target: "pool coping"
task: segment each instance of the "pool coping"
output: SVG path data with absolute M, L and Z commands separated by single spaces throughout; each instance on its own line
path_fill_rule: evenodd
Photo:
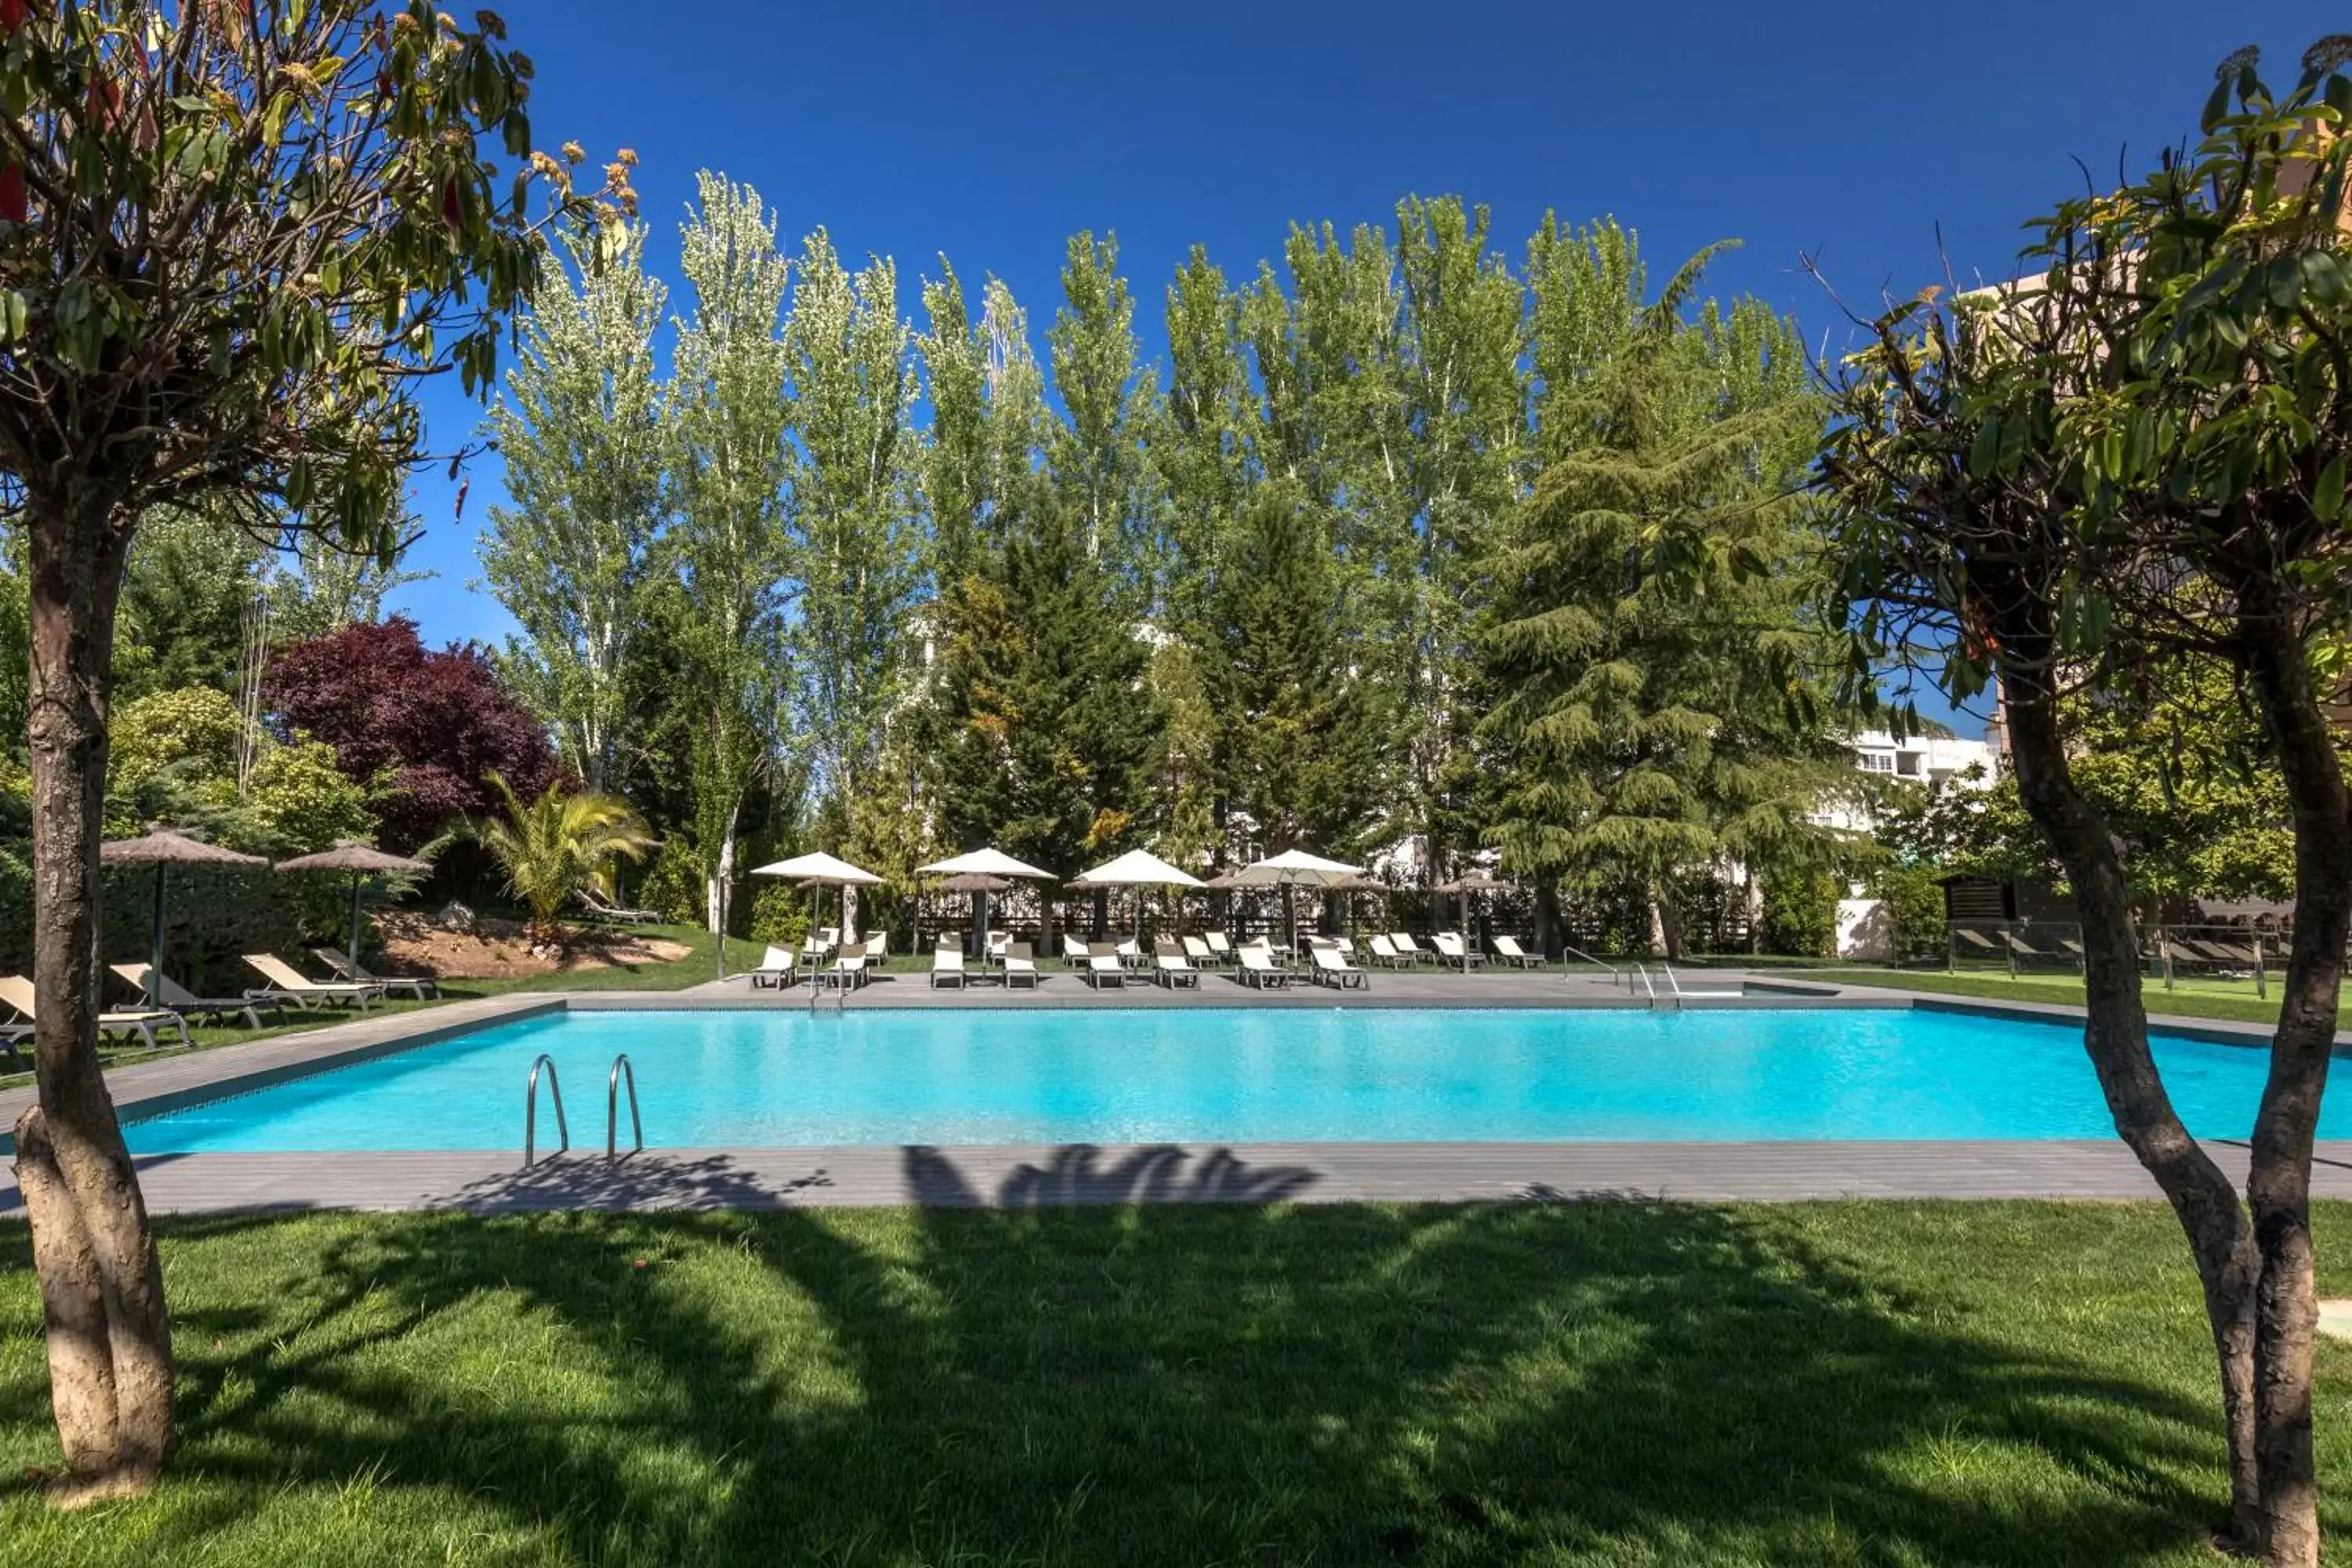
M 1308 1171 L 1317 1201 L 1598 1194 L 1767 1198 L 1851 1195 L 2155 1197 L 2153 1183 L 2116 1141 L 1987 1140 L 1920 1142 L 1780 1141 L 1765 1142 L 1264 1144 L 1195 1150 L 1178 1146 L 1024 1145 L 941 1152 L 997 1174 L 1001 1194 L 1021 1171 L 1065 1172 L 1073 1159 L 1151 1160 L 1230 1173 L 1233 1162 Z M 658 1180 L 581 1180 L 579 1154 L 538 1167 L 566 1166 L 562 1181 L 520 1171 L 520 1150 L 139 1156 L 152 1207 L 216 1212 L 249 1208 L 710 1206 L 679 1185 L 679 1171 L 751 1171 L 737 1194 L 752 1207 L 822 1189 L 818 1202 L 928 1202 L 887 1175 L 906 1148 L 879 1144 L 857 1149 L 663 1150 L 638 1156 L 637 1173 L 665 1173 Z M 354 1020 L 310 1032 L 117 1067 L 106 1074 L 119 1111 L 135 1121 L 548 1013 L 735 1011 L 809 1005 L 803 997 L 709 985 L 684 992 L 522 993 Z M 1304 992 L 1288 997 L 1244 991 L 1144 1002 L 1152 993 L 1053 992 L 861 998 L 856 1006 L 887 1011 L 1133 1009 L 1162 1006 L 1654 1010 L 1651 1002 L 1607 994 L 1486 989 L 1497 976 L 1444 982 L 1481 987 L 1448 995 Z M 1685 977 L 1705 984 L 1738 979 L 1775 993 L 1738 996 L 1692 995 L 1654 1005 L 1686 1011 L 1903 1009 L 2079 1026 L 2083 1008 L 1717 971 Z M 2151 1015 L 2152 1029 L 2211 1043 L 2259 1047 L 2270 1038 L 2263 1025 Z M 2320 1144 L 2314 1192 L 2352 1198 L 2352 1140 Z M 36 1096 L 30 1085 L 0 1092 L 0 1153 L 14 1152 L 7 1131 Z M 1261 1188 L 1213 1180 L 1216 1192 L 1165 1201 L 1242 1201 Z M 1161 1182 L 1132 1199 L 1077 1196 L 1055 1201 L 1161 1201 Z M 810 1171 L 850 1170 L 854 1182 L 811 1184 Z M 16 1191 L 0 1185 L 0 1215 L 15 1212 Z M 1391 1151 L 1384 1176 L 1365 1151 Z M 2337 1050 L 2352 1049 L 2352 1033 L 2338 1033 Z

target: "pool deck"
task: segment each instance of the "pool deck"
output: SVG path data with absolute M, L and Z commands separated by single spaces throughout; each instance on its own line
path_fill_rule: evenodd
M 2118 1141 L 1326 1143 L 659 1150 L 606 1162 L 588 1115 L 579 1147 L 523 1169 L 519 1151 L 152 1155 L 137 1160 L 149 1207 L 158 1212 L 452 1208 L 493 1213 L 572 1208 L 707 1209 L 927 1205 L 1022 1207 L 1139 1202 L 1557 1201 L 1572 1199 L 1789 1200 L 1851 1197 L 2154 1199 L 2156 1187 Z M 755 992 L 740 979 L 670 993 L 525 994 L 356 1019 L 312 1032 L 119 1067 L 107 1075 L 120 1107 L 149 1115 L 544 1012 L 813 1006 L 806 988 Z M 1216 974 L 1184 991 L 1142 984 L 1097 992 L 1076 974 L 1050 966 L 1037 992 L 984 984 L 935 991 L 923 974 L 887 975 L 847 1000 L 849 1009 L 1231 1006 L 1619 1007 L 1651 1005 L 1604 980 L 1549 973 L 1381 973 L 1363 992 L 1307 985 L 1264 994 Z M 1881 987 L 1832 986 L 1724 972 L 1682 975 L 1687 1010 L 1897 1006 L 2077 1022 L 2081 1010 L 2042 1004 L 1983 1003 Z M 2352 1198 L 2352 1140 L 2320 1143 L 2312 1179 L 2315 1195 Z M 2267 1038 L 2258 1026 L 2155 1018 L 2166 1030 L 2244 1044 Z M 34 1096 L 25 1087 L 0 1092 L 0 1128 L 11 1126 Z M 2242 1143 L 2207 1145 L 2234 1180 L 2245 1174 Z M 1745 981 L 1774 990 L 1742 996 L 1706 995 Z M 22 1212 L 14 1185 L 0 1184 L 0 1215 Z M 813 1003 L 828 1011 L 844 1004 L 829 993 Z

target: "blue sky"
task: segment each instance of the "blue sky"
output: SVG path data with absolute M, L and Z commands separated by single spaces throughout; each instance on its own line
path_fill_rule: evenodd
M 1276 253 L 1291 221 L 1385 221 L 1401 195 L 1453 194 L 1493 208 L 1497 246 L 1515 259 L 1547 207 L 1574 220 L 1613 214 L 1662 265 L 1722 237 L 1745 242 L 1711 273 L 1717 292 L 1753 292 L 1798 315 L 1816 342 L 1842 319 L 1799 264 L 1811 252 L 1856 307 L 1937 275 L 1938 237 L 1962 273 L 2003 273 L 2021 220 L 2081 184 L 2075 157 L 2109 180 L 2126 148 L 2136 170 L 2192 129 L 2218 58 L 2257 42 L 2275 79 L 2339 14 L 2315 5 L 1983 3 L 1961 9 L 1858 4 L 1611 5 L 1458 0 L 1447 5 L 1211 0 L 1165 6 L 1051 3 L 816 5 L 600 0 L 509 0 L 498 7 L 539 72 L 530 109 L 540 145 L 577 139 L 597 163 L 621 145 L 636 150 L 651 268 L 676 288 L 677 228 L 700 167 L 753 184 L 778 213 L 787 245 L 823 224 L 845 257 L 895 256 L 908 307 L 944 251 L 969 284 L 994 272 L 1030 310 L 1042 352 L 1066 237 L 1080 228 L 1117 232 L 1147 358 L 1160 355 L 1164 281 L 1194 242 L 1237 277 Z M 509 623 L 488 595 L 476 592 L 475 526 L 502 490 L 495 458 L 475 463 L 464 517 L 439 471 L 415 486 L 425 533 L 406 563 L 438 575 L 395 596 L 433 641 L 502 638 Z M 449 384 L 428 398 L 428 435 L 445 450 L 481 417 Z

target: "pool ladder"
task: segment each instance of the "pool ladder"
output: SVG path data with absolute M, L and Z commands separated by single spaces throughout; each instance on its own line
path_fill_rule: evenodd
M 558 1129 L 558 1155 L 569 1151 L 568 1121 L 565 1114 L 557 1069 L 550 1055 L 541 1052 L 533 1062 L 527 1079 L 524 1166 L 529 1169 L 536 1161 L 536 1112 L 542 1069 L 545 1074 Z M 643 1151 L 642 1125 L 633 1064 L 625 1052 L 616 1056 L 608 1076 L 607 1161 L 617 1161 L 617 1114 L 621 1086 L 626 1082 L 633 1132 L 633 1154 Z

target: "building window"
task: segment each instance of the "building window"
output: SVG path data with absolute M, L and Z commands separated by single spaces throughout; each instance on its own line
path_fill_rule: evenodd
M 1916 778 L 1922 775 L 1922 755 L 1917 752 L 1902 752 L 1897 755 L 1895 772 L 1902 776 Z
M 1856 754 L 1861 771 L 1886 773 L 1895 772 L 1895 758 L 1889 753 L 1863 752 Z

